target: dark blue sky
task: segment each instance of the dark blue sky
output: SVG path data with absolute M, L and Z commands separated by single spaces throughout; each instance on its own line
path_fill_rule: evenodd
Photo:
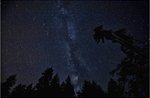
M 36 82 L 41 75 L 40 74 L 47 68 L 52 66 L 55 72 L 60 76 L 61 80 L 65 79 L 68 74 L 71 75 L 73 83 L 76 85 L 85 79 L 94 80 L 100 84 L 106 90 L 107 83 L 110 77 L 109 72 L 117 66 L 121 61 L 125 55 L 121 52 L 119 44 L 115 44 L 109 41 L 104 44 L 98 44 L 94 41 L 93 36 L 94 32 L 93 31 L 96 26 L 103 25 L 107 29 L 116 30 L 122 28 L 126 28 L 129 34 L 133 35 L 137 39 L 142 41 L 146 41 L 148 37 L 149 19 L 148 6 L 148 2 L 143 0 L 141 1 L 103 1 L 99 0 L 93 1 L 76 0 L 72 1 L 66 0 L 65 1 L 59 0 L 45 0 L 47 1 L 39 0 L 29 0 L 10 1 L 4 0 L 6 1 L 2 1 L 2 80 L 5 80 L 8 76 L 13 74 L 17 74 L 17 78 L 18 82 L 29 84 L 30 83 Z

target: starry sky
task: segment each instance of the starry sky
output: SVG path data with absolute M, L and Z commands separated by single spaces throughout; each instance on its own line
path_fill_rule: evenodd
M 93 80 L 100 84 L 103 89 L 106 90 L 107 84 L 110 78 L 109 72 L 115 68 L 121 61 L 126 55 L 120 50 L 120 45 L 116 43 L 112 43 L 111 41 L 107 41 L 103 44 L 97 44 L 93 38 L 94 31 L 93 31 L 95 27 L 102 25 L 107 29 L 116 30 L 122 28 L 126 28 L 129 34 L 131 34 L 135 38 L 144 42 L 148 40 L 149 16 L 148 9 L 148 1 L 143 0 L 139 1 L 113 1 L 105 0 L 107 1 L 97 0 L 43 0 L 5 0 L 1 2 L 2 8 L 2 13 L 1 17 L 2 29 L 2 70 L 2 81 L 4 81 L 8 76 L 13 74 L 17 74 L 17 82 L 27 84 L 32 83 L 36 83 L 39 78 L 44 70 L 49 67 L 53 67 L 54 71 L 60 76 L 60 80 L 63 81 L 69 74 L 71 77 L 71 79 L 76 88 L 79 89 L 80 85 L 84 79 Z

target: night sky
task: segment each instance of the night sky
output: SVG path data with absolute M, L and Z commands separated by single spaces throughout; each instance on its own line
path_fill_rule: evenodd
M 129 34 L 133 35 L 135 38 L 144 42 L 148 36 L 149 21 L 148 10 L 148 2 L 143 0 L 139 1 L 109 1 L 93 0 L 89 1 L 81 0 L 80 1 L 76 0 L 73 1 L 69 0 L 62 1 L 64 0 L 25 0 L 12 1 L 5 0 L 1 2 L 2 8 L 2 13 L 1 17 L 2 27 L 2 82 L 9 76 L 13 74 L 17 74 L 17 82 L 27 84 L 32 83 L 36 83 L 39 78 L 44 70 L 49 67 L 53 67 L 54 71 L 60 76 L 61 81 L 65 79 L 70 74 L 73 83 L 76 87 L 77 90 L 84 79 L 91 80 L 95 81 L 102 86 L 102 88 L 106 90 L 107 83 L 110 78 L 109 72 L 115 68 L 121 61 L 126 55 L 121 51 L 119 44 L 113 43 L 111 41 L 107 41 L 103 44 L 97 44 L 93 38 L 94 31 L 95 27 L 102 25 L 107 29 L 116 30 L 122 28 L 126 28 Z

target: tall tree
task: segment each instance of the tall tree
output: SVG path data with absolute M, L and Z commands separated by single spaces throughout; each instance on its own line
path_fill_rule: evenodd
M 104 39 L 108 40 L 112 40 L 112 42 L 116 42 L 120 44 L 121 44 L 121 49 L 126 55 L 126 57 L 122 60 L 121 64 L 119 64 L 117 68 L 112 71 L 112 75 L 115 75 L 119 77 L 118 80 L 119 84 L 124 88 L 124 95 L 129 97 L 130 96 L 143 97 L 148 97 L 149 91 L 148 86 L 149 88 L 149 55 L 148 57 L 149 52 L 148 47 L 148 43 L 143 43 L 143 46 L 139 46 L 136 43 L 140 42 L 136 40 L 132 37 L 133 36 L 127 34 L 125 29 L 121 29 L 116 31 L 106 30 L 104 30 L 102 26 L 95 28 L 94 40 L 95 39 L 97 43 L 99 43 L 101 39 L 104 43 Z
M 57 74 L 55 75 L 53 76 L 55 77 L 53 77 L 50 85 L 51 89 L 51 96 L 54 97 L 60 97 L 61 95 L 61 91 L 59 78 Z
M 25 90 L 25 97 L 35 97 L 35 90 L 32 86 L 32 84 L 31 84 L 27 86 Z
M 99 85 L 97 85 L 93 80 L 92 83 L 90 81 L 86 81 L 85 79 L 81 92 L 78 93 L 78 96 L 81 97 L 105 97 L 105 93 Z
M 108 84 L 108 89 L 107 87 L 108 93 L 107 92 L 108 95 L 106 96 L 111 97 L 123 97 L 123 90 L 119 84 L 114 80 L 112 79 L 111 78 Z
M 20 84 L 16 86 L 13 90 L 10 96 L 11 97 L 25 97 L 25 93 L 26 87 L 25 85 Z
M 62 90 L 62 97 L 75 97 L 75 93 L 73 85 L 72 85 L 70 77 L 68 76 L 66 80 L 65 79 L 65 83 L 64 81 L 61 86 Z
M 43 74 L 42 72 L 42 77 L 41 77 L 36 85 L 36 92 L 37 96 L 42 97 L 46 97 L 51 96 L 51 87 L 50 86 L 53 75 L 53 69 L 51 68 L 49 68 L 45 70 Z

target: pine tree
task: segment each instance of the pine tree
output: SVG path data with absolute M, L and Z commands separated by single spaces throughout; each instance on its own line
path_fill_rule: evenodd
M 92 83 L 90 81 L 86 81 L 85 79 L 81 92 L 78 92 L 78 96 L 81 97 L 105 97 L 105 93 L 104 92 L 99 85 L 97 85 L 93 80 Z
M 46 97 L 51 96 L 51 87 L 50 86 L 53 75 L 53 69 L 52 68 L 48 68 L 48 70 L 47 68 L 43 74 L 42 72 L 42 77 L 41 77 L 36 85 L 36 96 L 42 97 Z
M 62 97 L 75 97 L 75 94 L 73 85 L 72 85 L 70 77 L 68 76 L 66 80 L 65 79 L 65 83 L 64 81 L 61 86 L 62 90 Z
M 111 79 L 110 78 L 110 82 L 109 80 L 107 91 L 108 89 L 108 97 L 123 97 L 123 89 L 121 87 L 115 80 Z
M 121 49 L 126 55 L 126 56 L 118 66 L 118 67 L 111 72 L 112 75 L 116 75 L 117 78 L 118 76 L 118 80 L 117 80 L 119 84 L 123 89 L 124 95 L 128 97 L 148 97 L 149 95 L 149 57 L 149 46 L 147 42 L 143 43 L 143 41 L 141 46 L 138 46 L 138 43 L 142 41 L 135 40 L 131 35 L 127 34 L 125 29 L 121 29 L 116 31 L 106 30 L 103 29 L 101 25 L 99 28 L 98 26 L 95 30 L 94 38 L 97 43 L 99 43 L 101 39 L 104 43 L 104 39 L 111 40 L 113 41 L 111 42 L 116 42 L 120 44 L 121 45 Z
M 60 97 L 61 95 L 61 91 L 59 78 L 57 74 L 55 75 L 54 76 L 52 79 L 50 87 L 51 87 L 51 96 L 54 97 Z
M 11 94 L 11 97 L 24 97 L 25 96 L 25 92 L 26 86 L 21 84 L 20 84 L 16 86 L 13 90 Z

